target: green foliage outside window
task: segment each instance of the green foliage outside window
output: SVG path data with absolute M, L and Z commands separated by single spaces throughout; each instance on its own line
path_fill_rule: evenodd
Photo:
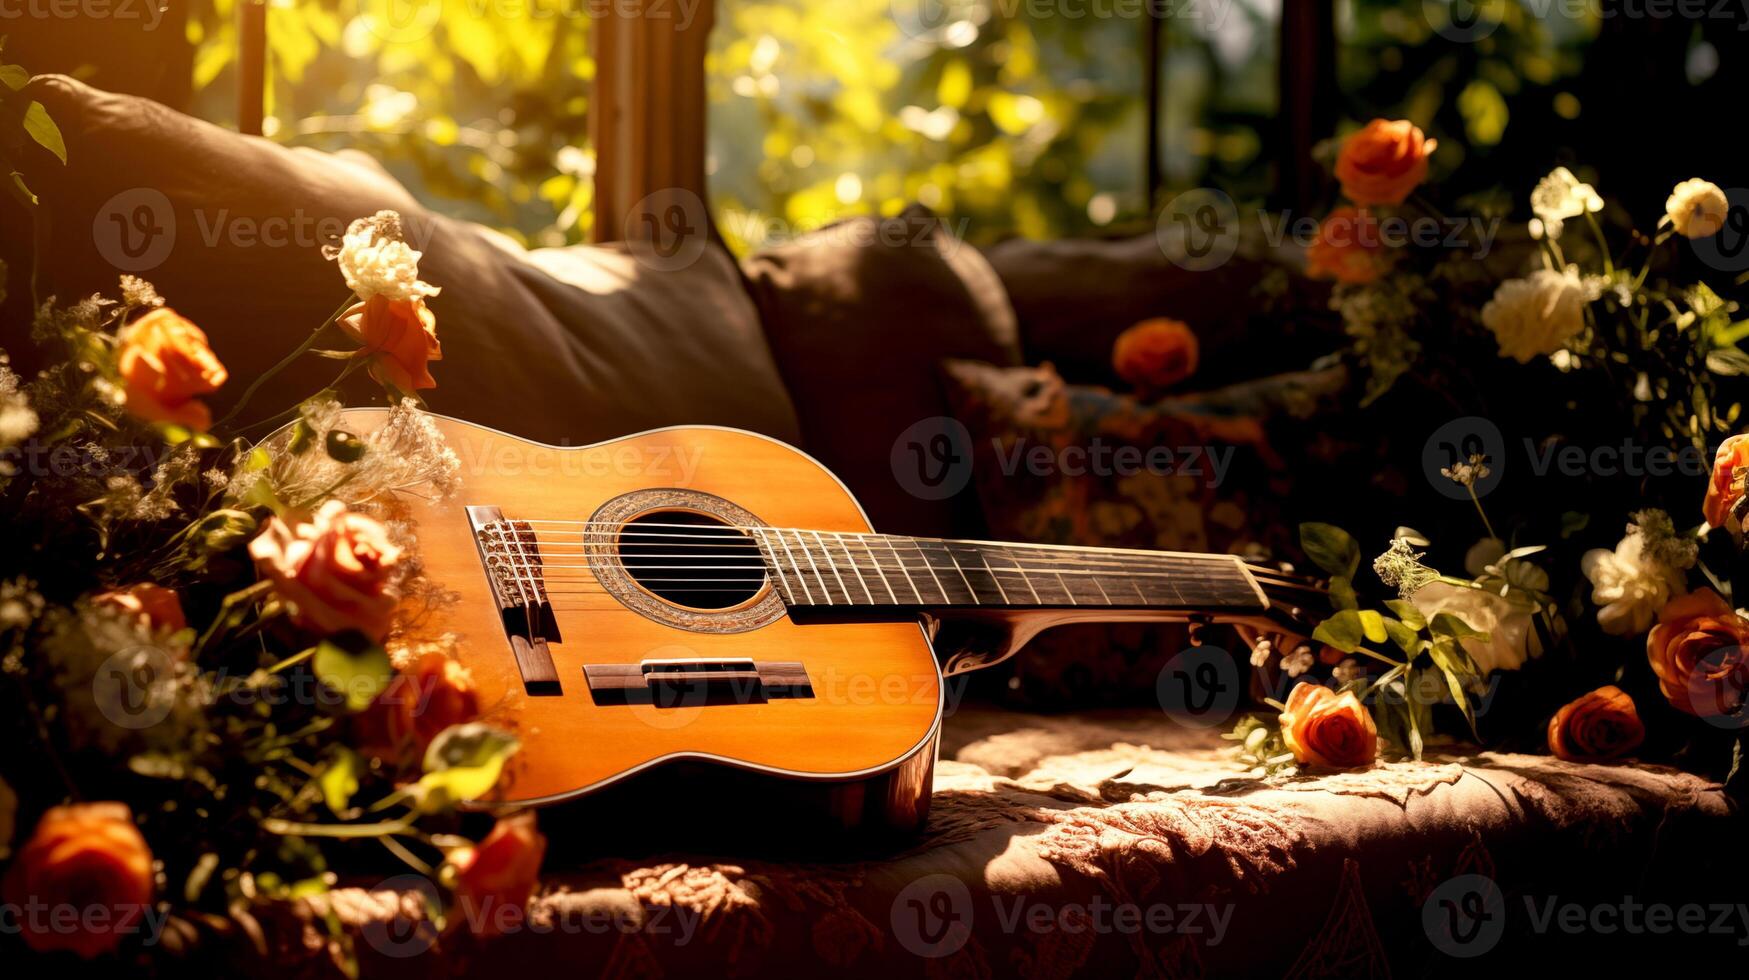
M 1145 31 L 1140 5 L 966 0 L 720 0 L 707 62 L 710 193 L 718 225 L 739 252 L 855 214 L 893 213 L 914 200 L 935 208 L 975 242 L 1013 234 L 1044 238 L 1135 228 L 1151 220 L 1145 185 Z M 266 135 L 287 144 L 367 152 L 436 210 L 499 228 L 531 246 L 583 242 L 591 226 L 593 152 L 588 143 L 591 5 L 583 0 L 280 0 L 267 8 L 269 47 Z M 1531 11 L 1515 0 L 1492 0 L 1483 7 L 1501 26 L 1478 44 L 1441 36 L 1421 0 L 1345 0 L 1338 4 L 1340 114 L 1357 123 L 1375 114 L 1408 116 L 1443 139 L 1438 164 L 1470 189 L 1486 189 L 1504 166 L 1544 168 L 1548 160 L 1511 160 L 1510 130 L 1546 131 L 1583 110 L 1573 84 L 1596 21 Z M 1275 180 L 1280 0 L 1165 4 L 1161 163 L 1167 192 L 1214 185 L 1243 203 L 1261 203 Z M 224 124 L 236 124 L 237 0 L 209 0 L 190 16 L 196 113 Z

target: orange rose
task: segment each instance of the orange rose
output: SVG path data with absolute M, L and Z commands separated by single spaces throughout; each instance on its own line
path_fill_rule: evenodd
M 365 515 L 350 513 L 340 501 L 329 501 L 307 521 L 293 525 L 273 517 L 248 547 L 259 572 L 273 581 L 277 594 L 291 606 L 294 621 L 307 629 L 327 633 L 356 630 L 380 643 L 388 633 L 397 600 L 389 589 L 398 571 L 400 549 L 391 543 L 383 526 Z
M 1749 434 L 1738 434 L 1726 438 L 1717 450 L 1709 484 L 1703 503 L 1703 514 L 1709 525 L 1718 528 L 1741 529 L 1741 523 L 1733 520 L 1732 510 L 1744 493 L 1745 476 L 1749 474 Z
M 1343 206 L 1333 210 L 1319 226 L 1316 239 L 1306 250 L 1307 274 L 1313 278 L 1331 279 L 1348 284 L 1364 284 L 1376 280 L 1380 273 L 1380 255 L 1382 244 L 1378 222 L 1367 212 L 1353 207 Z
M 187 624 L 177 593 L 173 590 L 153 583 L 142 582 L 123 590 L 110 591 L 95 596 L 92 601 L 94 605 L 114 609 L 135 618 L 149 629 L 173 632 L 186 628 Z
M 1744 644 L 1749 642 L 1749 621 L 1740 616 L 1713 590 L 1704 588 L 1669 601 L 1658 613 L 1659 624 L 1653 627 L 1647 639 L 1648 658 L 1664 695 L 1675 708 L 1701 718 L 1735 717 L 1744 707 L 1745 692 L 1749 689 L 1749 658 L 1745 655 Z
M 398 760 L 415 749 L 420 755 L 433 739 L 446 728 L 475 720 L 479 713 L 479 699 L 471 675 L 460 663 L 441 652 L 433 651 L 418 657 L 409 669 L 398 673 L 371 705 L 354 720 L 354 730 L 359 745 L 376 755 Z
M 1338 156 L 1335 173 L 1344 194 L 1355 204 L 1363 206 L 1399 204 L 1425 180 L 1428 170 L 1428 159 L 1437 146 L 1437 141 L 1426 138 L 1420 129 L 1407 120 L 1375 119 L 1345 141 Z
M 227 371 L 214 354 L 203 331 L 166 307 L 152 310 L 122 329 L 118 336 L 118 370 L 121 377 L 126 407 L 142 420 L 178 424 L 202 432 L 211 425 L 210 409 L 196 397 L 216 391 L 228 379 Z
M 1319 684 L 1302 682 L 1291 693 L 1279 720 L 1284 742 L 1300 764 L 1326 768 L 1356 768 L 1371 765 L 1377 754 L 1377 733 L 1373 718 L 1351 690 L 1339 694 Z
M 486 838 L 474 847 L 460 849 L 450 855 L 448 862 L 455 871 L 455 890 L 458 905 L 471 932 L 483 938 L 498 935 L 519 926 L 526 912 L 526 906 L 534 892 L 547 841 L 538 831 L 533 813 L 525 812 L 514 816 L 500 819 Z
M 1631 752 L 1642 743 L 1645 732 L 1632 698 L 1611 684 L 1588 693 L 1561 708 L 1548 724 L 1548 743 L 1553 754 L 1562 759 L 1577 762 L 1598 762 L 1616 758 Z
M 429 371 L 428 362 L 442 359 L 441 347 L 436 335 L 435 318 L 421 298 L 391 299 L 387 295 L 377 294 L 351 308 L 338 322 L 344 331 L 364 346 L 353 356 L 370 359 L 369 373 L 380 383 L 393 386 L 403 392 L 435 388 L 436 383 Z
M 1199 344 L 1196 336 L 1185 323 L 1171 319 L 1159 318 L 1142 322 L 1124 331 L 1116 340 L 1113 350 L 1113 362 L 1116 372 L 1127 381 L 1140 387 L 1158 390 L 1167 388 L 1190 377 L 1197 369 L 1199 357 Z
M 31 839 L 19 849 L 4 881 L 5 898 L 27 945 L 37 952 L 68 950 L 88 959 L 115 949 L 124 935 L 137 931 L 154 898 L 153 858 L 126 805 L 108 802 L 55 807 L 43 814 Z

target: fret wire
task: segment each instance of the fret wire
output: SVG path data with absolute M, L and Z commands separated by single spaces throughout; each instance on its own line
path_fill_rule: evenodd
M 974 605 L 982 604 L 978 598 L 976 590 L 971 584 L 963 569 L 960 565 L 950 546 L 944 544 L 943 549 L 954 566 L 972 599 Z
M 826 594 L 828 606 L 833 604 L 833 597 L 829 586 L 820 571 L 818 565 L 803 539 L 799 530 L 791 530 L 795 537 L 797 546 L 801 548 L 803 555 L 808 557 L 810 565 L 821 588 L 822 592 Z
M 920 539 L 912 539 L 911 543 L 919 558 L 922 562 L 925 570 L 929 572 L 931 579 L 935 581 L 936 586 L 944 601 L 948 601 L 950 598 L 945 588 L 936 574 L 932 565 L 929 561 L 927 555 L 923 552 Z
M 987 557 L 982 548 L 976 548 L 978 555 L 991 579 L 995 584 L 1004 605 L 1011 604 L 1006 591 L 990 565 Z
M 859 540 L 873 563 L 876 571 L 895 606 L 899 604 L 898 598 L 885 574 L 881 564 L 866 540 L 866 536 L 858 535 Z
M 812 531 L 813 535 L 819 543 L 829 566 L 838 582 L 840 590 L 844 593 L 847 602 L 852 598 L 835 561 L 831 557 L 824 538 L 819 531 Z
M 844 553 L 867 597 L 871 606 L 877 604 L 872 592 L 868 587 L 867 581 L 845 542 L 841 533 L 833 532 L 834 538 L 838 543 L 839 547 Z
M 924 601 L 922 594 L 898 550 L 891 536 L 880 536 L 880 540 L 885 544 L 892 555 L 897 566 L 904 575 L 919 605 Z
M 802 574 L 799 565 L 780 530 L 776 535 L 796 572 L 797 577 L 801 584 L 804 592 L 807 596 L 808 604 L 817 604 L 814 599 L 811 590 L 808 586 L 805 578 Z

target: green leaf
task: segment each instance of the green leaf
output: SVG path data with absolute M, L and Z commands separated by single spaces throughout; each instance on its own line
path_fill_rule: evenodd
M 320 642 L 312 659 L 312 669 L 319 678 L 343 697 L 348 711 L 357 712 L 368 706 L 392 680 L 394 672 L 386 651 L 380 646 L 357 634 L 344 634 Z
M 12 171 L 11 176 L 17 190 L 29 205 L 34 207 L 39 203 L 39 199 L 24 182 L 23 175 L 16 171 Z
M 1328 593 L 1334 608 L 1340 610 L 1354 610 L 1358 608 L 1358 597 L 1350 578 L 1343 577 L 1334 579 L 1329 584 Z
M 8 88 L 14 92 L 22 90 L 29 80 L 30 76 L 29 72 L 21 66 L 9 64 L 0 64 L 0 84 L 4 84 Z
M 339 746 L 334 751 L 327 764 L 317 778 L 317 782 L 323 793 L 324 799 L 330 810 L 339 817 L 348 808 L 352 796 L 359 788 L 358 774 L 361 767 L 361 761 L 358 755 L 344 746 Z
M 1356 610 L 1342 610 L 1318 625 L 1313 634 L 1313 639 L 1346 653 L 1353 653 L 1361 647 L 1367 635 L 1367 631 L 1360 612 Z
M 1358 612 L 1361 627 L 1368 642 L 1379 643 L 1386 642 L 1387 634 L 1384 618 L 1381 614 L 1373 610 L 1364 610 Z
M 1472 735 L 1479 739 L 1473 712 L 1468 700 L 1465 688 L 1467 679 L 1475 676 L 1472 661 L 1459 649 L 1456 640 L 1442 639 L 1430 644 L 1430 655 L 1435 665 L 1443 675 L 1454 701 L 1460 709 L 1469 725 Z
M 1430 623 L 1431 631 L 1436 635 L 1447 636 L 1460 641 L 1466 639 L 1477 639 L 1485 642 L 1491 638 L 1488 632 L 1476 630 L 1454 614 L 1447 612 L 1436 613 Z
M 1385 600 L 1385 605 L 1401 620 L 1403 625 L 1412 630 L 1417 632 L 1427 627 L 1427 621 L 1418 608 L 1414 606 L 1412 602 L 1403 599 Z
M 1384 625 L 1385 629 L 1390 638 L 1408 657 L 1413 658 L 1419 651 L 1420 639 L 1418 631 L 1406 624 L 1394 619 L 1384 619 Z
M 1707 367 L 1715 374 L 1723 376 L 1737 376 L 1749 374 L 1749 354 L 1736 347 L 1729 347 L 1710 351 L 1706 356 Z
M 1315 564 L 1337 578 L 1352 579 L 1359 568 L 1360 551 L 1356 540 L 1345 531 L 1333 525 L 1313 522 L 1300 524 L 1300 541 L 1302 549 Z
M 438 808 L 455 802 L 482 799 L 497 782 L 506 761 L 521 745 L 515 736 L 478 722 L 446 728 L 433 741 L 425 754 L 424 763 L 425 774 L 418 783 L 418 791 L 429 808 Z
M 26 110 L 23 122 L 27 133 L 40 145 L 55 155 L 63 165 L 67 162 L 66 148 L 61 132 L 40 102 L 32 101 Z

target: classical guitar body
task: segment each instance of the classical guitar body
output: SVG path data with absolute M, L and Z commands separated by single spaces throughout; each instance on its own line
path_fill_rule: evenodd
M 480 693 L 487 721 L 514 732 L 522 743 L 494 797 L 474 804 L 489 809 L 610 798 L 620 814 L 748 810 L 781 815 L 812 831 L 913 831 L 925 822 L 944 703 L 943 671 L 931 642 L 945 643 L 949 674 L 995 662 L 1045 626 L 1074 620 L 1217 619 L 1265 624 L 1271 603 L 1247 568 L 1232 558 L 914 539 L 876 534 L 848 489 L 810 456 L 780 442 L 746 432 L 710 427 L 672 427 L 586 447 L 550 447 L 460 421 L 438 417 L 435 422 L 461 461 L 458 493 L 446 499 L 400 494 L 391 508 L 415 527 L 427 596 L 404 610 L 408 640 L 451 636 Z M 343 426 L 361 434 L 382 425 L 386 411 L 353 410 Z M 700 781 L 730 790 L 708 799 L 675 790 Z

